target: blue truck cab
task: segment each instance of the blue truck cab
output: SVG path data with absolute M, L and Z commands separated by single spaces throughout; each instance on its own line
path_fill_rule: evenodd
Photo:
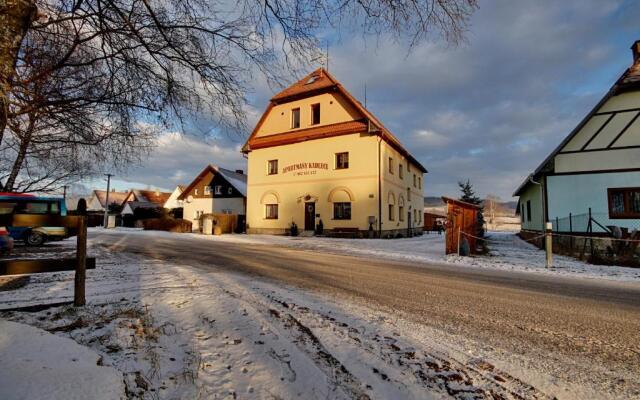
M 60 197 L 49 197 L 18 193 L 0 192 L 0 214 L 21 214 L 44 215 L 57 215 L 66 216 L 67 212 L 64 199 Z M 6 227 L 11 237 L 15 240 L 24 241 L 27 245 L 34 246 L 41 246 L 45 241 L 56 240 L 61 240 L 69 237 L 69 231 L 63 227 L 49 227 L 35 226 L 33 227 Z

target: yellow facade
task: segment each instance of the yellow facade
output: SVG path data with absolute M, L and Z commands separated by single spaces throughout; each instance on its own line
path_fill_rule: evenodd
M 326 93 L 317 93 L 270 106 L 252 136 L 261 139 L 268 137 L 278 140 L 296 131 L 312 129 L 308 138 L 251 149 L 251 137 L 245 146 L 248 159 L 247 214 L 247 229 L 249 233 L 285 234 L 294 222 L 300 231 L 312 230 L 321 220 L 326 233 L 341 231 L 356 232 L 365 237 L 371 228 L 374 235 L 389 236 L 421 234 L 423 222 L 423 168 L 389 144 L 378 130 L 363 127 L 362 131 L 331 136 L 331 127 L 352 121 L 366 120 L 363 110 L 346 95 L 337 90 Z M 299 110 L 300 128 L 292 128 L 292 112 Z M 312 108 L 320 106 L 320 122 L 313 125 Z M 344 159 L 347 152 L 348 166 L 340 165 L 339 158 Z M 326 134 L 330 137 L 318 136 L 319 132 Z M 344 209 L 350 209 L 350 216 Z
M 311 127 L 311 104 L 320 104 L 321 112 L 321 116 L 320 123 L 312 126 L 323 126 L 348 121 L 357 120 L 363 116 L 350 104 L 346 98 L 338 93 L 327 93 L 292 101 L 284 104 L 275 105 L 268 113 L 268 116 L 258 129 L 256 136 L 261 137 L 293 131 L 291 128 L 291 110 L 298 108 L 300 109 L 300 129 Z

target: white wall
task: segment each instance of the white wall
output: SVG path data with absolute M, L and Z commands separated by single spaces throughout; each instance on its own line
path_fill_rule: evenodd
M 222 213 L 227 210 L 231 210 L 231 214 L 245 215 L 244 198 L 194 198 L 190 203 L 185 201 L 183 211 L 183 218 L 192 222 L 192 230 L 196 230 L 200 228 L 196 217 L 196 213 L 200 210 L 203 214 L 218 213 Z
M 211 213 L 213 212 L 213 198 L 195 198 L 190 202 L 184 201 L 183 218 L 192 222 L 192 230 L 196 230 L 199 229 L 198 221 L 196 218 L 196 212 L 200 211 L 204 214 Z
M 535 230 L 539 231 L 542 230 L 543 224 L 543 206 L 540 185 L 533 184 L 529 184 L 526 190 L 522 192 L 519 197 L 521 210 L 520 211 L 522 216 L 522 205 L 524 205 L 524 221 L 522 224 L 522 230 Z M 527 213 L 527 201 L 530 201 L 531 205 L 531 216 L 529 221 Z
M 163 206 L 164 208 L 171 209 L 183 207 L 183 200 L 178 200 L 178 198 L 182 192 L 177 186 L 172 193 Z
M 244 198 L 215 198 L 213 206 L 213 213 L 221 213 L 225 212 L 229 213 L 228 210 L 231 210 L 231 214 L 245 215 L 245 205 Z

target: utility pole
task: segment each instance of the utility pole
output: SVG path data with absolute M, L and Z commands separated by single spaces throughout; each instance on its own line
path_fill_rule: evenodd
M 63 200 L 66 201 L 67 191 L 68 186 L 66 185 L 64 185 L 63 188 Z
M 113 175 L 109 173 L 105 174 L 107 177 L 107 186 L 105 204 L 105 211 L 104 215 L 103 228 L 107 228 L 108 219 L 109 207 L 109 202 L 110 184 L 110 180 Z

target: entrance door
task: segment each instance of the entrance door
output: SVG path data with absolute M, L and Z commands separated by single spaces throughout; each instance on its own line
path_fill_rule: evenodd
M 305 203 L 305 227 L 304 229 L 308 231 L 311 230 L 311 231 L 315 230 L 315 203 L 313 202 L 309 202 Z

